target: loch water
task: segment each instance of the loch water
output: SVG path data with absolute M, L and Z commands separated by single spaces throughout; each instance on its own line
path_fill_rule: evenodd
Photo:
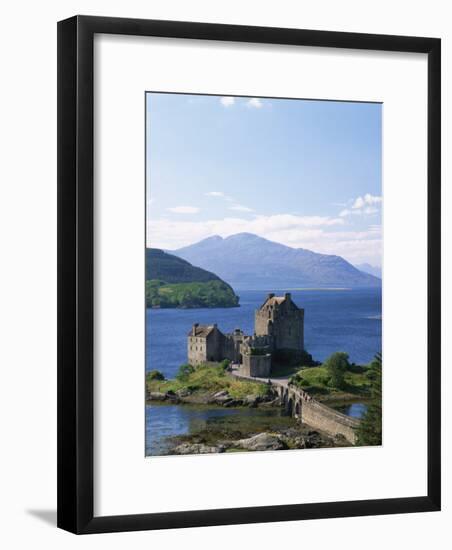
M 294 302 L 305 309 L 305 347 L 315 360 L 322 361 L 335 351 L 344 351 L 349 353 L 351 363 L 368 364 L 377 352 L 381 352 L 382 330 L 381 301 L 381 287 L 367 289 L 317 290 L 268 289 L 278 295 L 290 291 Z M 158 369 L 168 378 L 174 378 L 180 365 L 187 362 L 187 335 L 193 323 L 208 324 L 216 323 L 221 331 L 228 332 L 240 327 L 247 334 L 253 334 L 254 313 L 265 300 L 267 292 L 260 290 L 236 291 L 240 298 L 240 307 L 204 309 L 148 309 L 146 313 L 146 371 Z M 146 455 L 165 454 L 165 438 L 189 432 L 193 423 L 212 421 L 223 415 L 256 414 L 252 412 L 232 411 L 215 408 L 188 408 L 184 406 L 161 406 L 147 405 L 146 410 Z M 348 415 L 360 417 L 366 407 L 360 404 L 352 404 L 342 410 Z

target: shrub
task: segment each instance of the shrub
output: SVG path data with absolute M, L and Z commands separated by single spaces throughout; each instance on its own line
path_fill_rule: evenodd
M 345 383 L 345 373 L 349 368 L 350 364 L 348 359 L 349 357 L 347 353 L 343 352 L 335 352 L 325 361 L 324 366 L 326 368 L 330 378 L 328 385 L 335 387 L 340 389 L 344 387 Z
M 185 364 L 180 366 L 177 374 L 176 377 L 179 381 L 185 381 L 194 371 L 195 373 L 195 368 L 191 365 L 189 364 Z
M 150 370 L 152 371 L 148 372 L 147 377 L 149 380 L 154 380 L 161 381 L 165 380 L 165 377 L 160 371 L 156 370 Z
M 371 391 L 372 401 L 367 410 L 356 432 L 357 438 L 356 445 L 381 445 L 382 441 L 382 359 L 381 354 L 377 354 L 370 365 L 368 376 L 371 381 Z
M 225 371 L 227 370 L 231 362 L 229 359 L 225 359 L 220 363 L 220 367 Z

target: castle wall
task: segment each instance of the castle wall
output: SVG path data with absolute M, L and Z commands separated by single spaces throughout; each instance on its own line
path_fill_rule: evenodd
M 280 303 L 272 303 L 271 297 L 260 309 L 255 312 L 255 333 L 259 336 L 269 335 L 273 337 L 274 345 L 274 349 L 283 349 L 304 350 L 304 310 L 297 307 L 292 301 L 289 294 L 286 294 L 285 300 Z
M 274 331 L 275 347 L 278 349 L 283 349 L 304 350 L 304 310 L 300 309 L 296 310 L 292 310 L 288 309 L 280 314 L 277 323 L 274 323 Z
M 333 435 L 342 434 L 350 443 L 354 444 L 356 439 L 355 430 L 359 424 L 359 420 L 348 417 L 316 401 L 312 400 L 307 402 L 302 402 L 301 408 L 302 422 Z
M 265 303 L 255 314 L 255 332 L 253 336 L 247 336 L 239 328 L 228 334 L 223 334 L 216 326 L 194 325 L 192 331 L 188 336 L 187 345 L 188 362 L 195 366 L 205 362 L 217 362 L 227 359 L 235 363 L 243 364 L 244 369 L 250 376 L 265 377 L 270 376 L 271 362 L 271 353 L 278 349 L 304 350 L 304 310 L 298 308 L 292 301 L 289 292 L 283 297 L 275 297 L 271 293 Z M 253 355 L 254 349 L 260 350 L 261 355 Z
M 244 376 L 259 377 L 265 378 L 270 377 L 271 369 L 271 354 L 264 355 L 244 355 L 241 370 Z
M 189 336 L 187 340 L 187 351 L 188 363 L 194 366 L 198 365 L 206 360 L 207 356 L 207 342 L 205 337 L 199 337 Z
M 241 350 L 242 344 L 246 337 L 242 331 L 236 328 L 233 333 L 229 333 L 224 335 L 221 345 L 221 354 L 223 359 L 228 359 L 235 363 L 240 363 L 242 358 L 241 354 Z
M 193 335 L 188 336 L 187 343 L 187 355 L 189 364 L 195 366 L 208 361 L 220 361 L 225 358 L 222 354 L 223 351 L 222 346 L 224 335 L 215 327 L 207 336 Z
M 272 317 L 270 307 L 265 310 L 256 310 L 255 315 L 255 332 L 257 336 L 263 336 L 269 334 L 269 321 L 272 321 Z
M 356 440 L 355 430 L 360 424 L 360 420 L 343 414 L 310 397 L 308 393 L 300 389 L 293 386 L 288 387 L 278 384 L 274 384 L 282 403 L 286 406 L 287 412 L 293 416 L 297 416 L 303 422 L 315 428 L 323 431 L 333 436 L 340 434 L 344 436 L 350 443 L 354 444 Z

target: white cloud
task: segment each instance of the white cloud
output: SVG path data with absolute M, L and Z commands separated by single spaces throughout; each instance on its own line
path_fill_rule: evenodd
M 254 210 L 245 206 L 239 204 L 235 204 L 235 205 L 229 207 L 230 210 L 238 211 L 243 212 L 253 212 Z
M 220 197 L 224 198 L 226 197 L 224 193 L 219 191 L 213 191 L 205 193 L 206 196 L 213 197 Z
M 225 107 L 229 107 L 235 104 L 235 98 L 230 96 L 225 96 L 220 98 L 220 103 Z
M 195 214 L 199 212 L 200 210 L 199 208 L 190 206 L 175 206 L 177 207 L 173 207 L 167 208 L 167 210 L 173 213 L 182 214 Z
M 266 216 L 255 216 L 251 219 L 232 217 L 221 219 L 201 221 L 183 221 L 164 218 L 158 219 L 148 219 L 148 239 L 156 246 L 166 248 L 177 248 L 197 241 L 208 236 L 217 234 L 224 237 L 241 232 L 248 232 L 257 234 L 275 241 L 275 236 L 283 236 L 295 242 L 299 237 L 295 237 L 295 231 L 302 232 L 319 230 L 323 227 L 330 227 L 341 226 L 345 223 L 342 219 L 316 216 L 298 216 L 287 214 Z
M 205 193 L 206 196 L 211 197 L 221 198 L 222 199 L 229 202 L 235 202 L 235 200 L 234 199 L 223 192 L 221 191 L 213 191 Z
M 380 211 L 377 206 L 382 202 L 382 196 L 375 196 L 368 193 L 363 196 L 360 196 L 350 201 L 352 207 L 343 209 L 339 214 L 340 217 L 345 217 L 351 215 L 370 215 L 375 214 Z
M 378 204 L 382 202 L 382 197 L 380 196 L 374 196 L 368 193 L 361 197 L 361 196 L 356 198 L 352 206 L 353 209 L 360 209 L 368 205 L 373 205 Z
M 248 107 L 253 108 L 259 109 L 263 107 L 264 105 L 262 101 L 258 98 L 252 98 L 248 100 L 246 104 Z
M 167 219 L 149 219 L 147 227 L 148 245 L 171 250 L 192 244 L 200 240 L 213 235 L 218 235 L 225 237 L 242 232 L 249 232 L 279 243 L 296 248 L 303 248 L 326 254 L 334 254 L 342 256 L 352 263 L 359 263 L 368 262 L 372 264 L 381 264 L 381 227 L 377 225 L 372 226 L 367 230 L 361 231 L 345 230 L 345 224 L 343 219 L 318 216 L 298 216 L 287 214 L 267 216 L 254 216 L 250 219 L 244 219 L 234 216 L 225 218 L 201 221 L 195 221 Z

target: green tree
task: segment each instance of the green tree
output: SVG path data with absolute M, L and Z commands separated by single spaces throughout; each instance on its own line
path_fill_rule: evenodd
M 191 374 L 195 371 L 195 369 L 192 365 L 188 364 L 184 364 L 179 367 L 176 377 L 178 380 L 183 382 L 187 380 Z
M 148 372 L 147 376 L 149 380 L 157 380 L 161 381 L 165 380 L 165 377 L 164 376 L 160 371 L 156 370 L 152 370 Z
M 356 431 L 356 445 L 381 445 L 382 441 L 382 358 L 381 354 L 377 354 L 371 364 L 367 375 L 371 382 L 370 388 L 372 400 L 359 426 Z
M 223 359 L 225 360 L 221 361 L 220 366 L 223 371 L 226 371 L 228 368 L 231 362 L 229 359 Z
M 335 352 L 326 360 L 324 364 L 330 377 L 330 386 L 337 388 L 343 388 L 345 384 L 345 373 L 350 366 L 348 353 L 342 352 Z

